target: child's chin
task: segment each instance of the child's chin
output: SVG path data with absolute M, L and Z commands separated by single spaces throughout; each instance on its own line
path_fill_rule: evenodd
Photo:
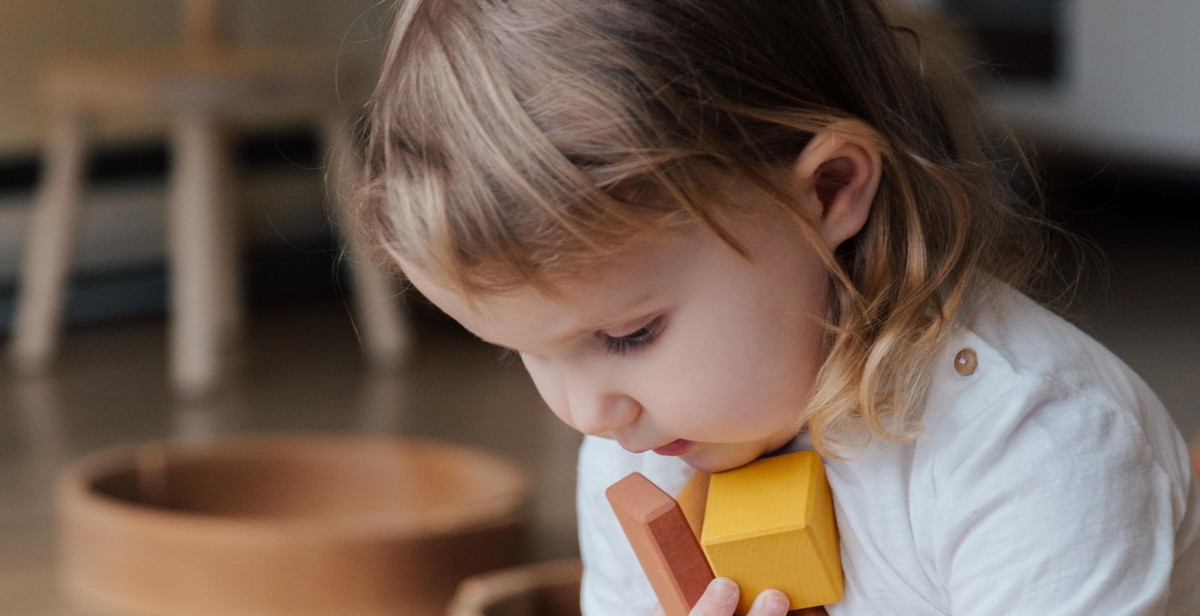
M 696 451 L 683 456 L 684 461 L 696 471 L 708 473 L 717 473 L 733 469 L 752 462 L 759 457 L 760 453 L 753 451 L 740 451 L 731 447 L 727 449 L 717 446 L 711 446 L 705 447 L 699 447 Z

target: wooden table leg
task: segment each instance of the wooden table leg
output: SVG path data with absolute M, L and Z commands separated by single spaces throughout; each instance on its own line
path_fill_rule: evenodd
M 76 231 L 80 198 L 86 172 L 87 123 L 80 110 L 74 109 L 59 110 L 53 121 L 44 159 L 43 176 L 31 210 L 18 292 L 11 353 L 16 368 L 27 373 L 43 372 L 51 362 L 57 346 L 66 292 L 69 267 L 76 248 Z
M 221 287 L 229 281 L 220 281 L 219 252 L 224 246 L 219 237 L 222 226 L 220 221 L 223 178 L 220 173 L 226 156 L 216 119 L 204 109 L 179 110 L 172 133 L 173 163 L 168 209 L 168 221 L 171 285 L 170 366 L 171 380 L 179 392 L 191 398 L 206 394 L 216 385 L 221 332 Z

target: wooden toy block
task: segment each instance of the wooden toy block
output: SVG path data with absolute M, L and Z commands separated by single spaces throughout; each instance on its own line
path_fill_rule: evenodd
M 708 488 L 711 475 L 703 472 L 696 472 L 682 488 L 676 498 L 687 520 L 689 525 L 697 539 L 701 536 L 708 494 Z
M 838 538 L 830 491 L 821 459 L 816 452 L 806 451 L 761 459 L 742 467 L 712 475 L 700 544 L 715 574 L 737 580 L 742 590 L 738 614 L 745 614 L 757 595 L 768 588 L 780 589 L 790 598 L 792 610 L 833 603 L 841 598 L 843 585 Z
M 606 495 L 648 578 L 666 616 L 686 616 L 714 577 L 707 561 L 678 503 L 667 494 L 639 473 L 633 473 L 607 488 Z

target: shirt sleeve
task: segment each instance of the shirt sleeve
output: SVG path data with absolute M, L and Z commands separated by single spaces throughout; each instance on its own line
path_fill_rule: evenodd
M 1108 401 L 1089 399 L 1062 386 L 1051 387 L 1018 408 L 994 408 L 987 413 L 993 416 L 958 435 L 959 448 L 940 465 L 946 471 L 940 484 L 935 526 L 941 528 L 936 564 L 948 586 L 954 616 L 1013 614 L 1080 615 L 1165 614 L 1174 560 L 1174 537 L 1181 518 L 1182 496 L 1161 465 L 1133 413 L 1114 408 Z

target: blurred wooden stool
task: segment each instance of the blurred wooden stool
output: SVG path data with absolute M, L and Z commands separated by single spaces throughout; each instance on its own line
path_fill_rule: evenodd
M 1191 465 L 1195 474 L 1200 478 L 1200 440 L 1198 440 L 1191 445 L 1190 452 Z
M 220 1 L 188 0 L 184 3 L 185 45 L 177 49 L 134 51 L 124 54 L 63 61 L 48 69 L 43 84 L 52 119 L 44 156 L 44 172 L 32 210 L 17 298 L 12 357 L 19 370 L 36 373 L 49 367 L 57 345 L 69 267 L 74 251 L 78 205 L 84 185 L 89 133 L 98 115 L 105 113 L 163 114 L 169 121 L 172 163 L 167 204 L 168 257 L 170 284 L 170 376 L 175 388 L 184 395 L 201 395 L 218 382 L 220 349 L 237 334 L 241 322 L 237 262 L 238 235 L 229 204 L 231 170 L 224 126 L 248 113 L 268 113 L 275 117 L 306 116 L 317 124 L 324 147 L 332 152 L 329 182 L 334 201 L 343 196 L 357 164 L 349 119 L 341 112 L 337 84 L 354 77 L 336 67 L 336 50 L 253 48 L 222 44 L 224 17 Z M 400 364 L 407 350 L 407 330 L 387 277 L 370 263 L 365 242 L 355 234 L 344 204 L 334 203 L 332 215 L 346 233 L 343 238 L 355 275 L 361 338 L 369 362 L 376 367 Z
M 582 574 L 582 562 L 576 558 L 545 562 L 499 570 L 470 577 L 460 583 L 446 616 L 574 616 L 580 614 L 580 586 Z

